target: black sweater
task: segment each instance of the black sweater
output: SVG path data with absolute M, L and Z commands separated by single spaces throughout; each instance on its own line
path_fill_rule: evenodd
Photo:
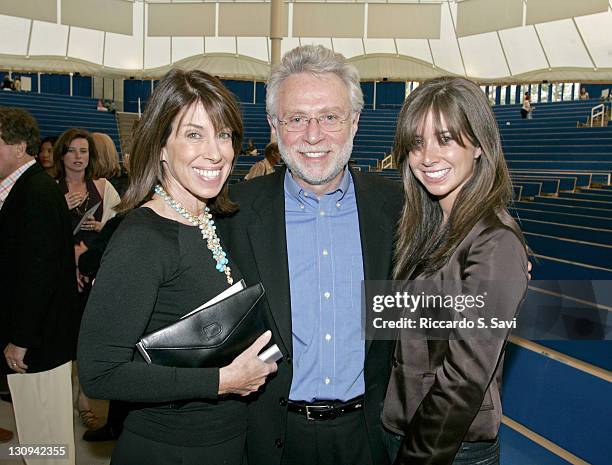
M 105 253 L 83 317 L 78 348 L 79 376 L 86 393 L 93 398 L 122 400 L 132 402 L 132 408 L 124 427 L 134 433 L 164 443 L 187 446 L 201 446 L 222 442 L 246 431 L 246 404 L 235 398 L 218 398 L 219 368 L 177 368 L 146 364 L 134 347 L 143 335 L 174 322 L 228 287 L 225 276 L 214 268 L 214 261 L 198 228 L 182 224 L 159 216 L 148 208 L 138 208 L 128 214 L 112 237 Z
M 78 264 L 79 271 L 84 275 L 94 279 L 100 267 L 101 260 L 104 252 L 113 234 L 116 230 L 123 219 L 125 215 L 117 215 L 107 221 L 101 231 L 96 236 L 89 245 L 87 250 L 79 257 Z

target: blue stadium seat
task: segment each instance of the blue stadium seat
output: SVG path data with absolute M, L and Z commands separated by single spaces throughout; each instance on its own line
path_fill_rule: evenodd
M 67 129 L 75 127 L 94 132 L 102 132 L 108 134 L 113 140 L 119 153 L 121 153 L 121 148 L 117 123 L 114 113 L 96 111 L 97 99 L 82 97 L 73 97 L 51 94 L 0 92 L 0 105 L 18 107 L 28 110 L 37 120 L 42 137 L 51 136 L 58 136 Z

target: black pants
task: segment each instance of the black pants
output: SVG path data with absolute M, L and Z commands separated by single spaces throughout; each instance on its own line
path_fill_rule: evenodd
M 108 415 L 106 424 L 111 428 L 115 434 L 120 434 L 122 431 L 124 422 L 129 412 L 129 403 L 115 400 L 111 400 L 109 403 Z
M 363 410 L 348 413 L 333 420 L 309 420 L 304 416 L 297 413 L 288 412 L 286 439 L 284 445 L 282 465 L 374 465 L 371 453 Z
M 241 465 L 244 453 L 246 433 L 219 444 L 208 446 L 196 447 L 176 446 L 158 442 L 148 439 L 124 429 L 112 454 L 111 465 Z
M 523 119 L 527 119 L 528 114 L 529 112 L 527 110 L 523 109 L 521 109 L 521 118 Z

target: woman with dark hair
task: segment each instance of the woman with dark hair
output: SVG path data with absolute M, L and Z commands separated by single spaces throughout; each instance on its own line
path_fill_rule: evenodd
M 45 137 L 41 142 L 37 158 L 38 161 L 45 170 L 50 177 L 55 178 L 55 167 L 53 153 L 53 147 L 55 143 L 56 139 L 55 137 Z
M 75 256 L 77 261 L 82 248 L 89 246 L 107 221 L 115 215 L 115 208 L 119 202 L 119 196 L 111 184 L 104 179 L 93 179 L 93 165 L 97 155 L 94 143 L 90 133 L 81 129 L 71 128 L 61 134 L 54 146 L 54 153 L 55 169 L 59 186 L 64 193 L 71 215 L 75 248 Z M 78 393 L 76 397 L 76 406 L 83 424 L 89 429 L 95 429 L 100 426 L 99 420 L 91 408 L 90 402 L 86 395 L 82 392 L 77 380 L 74 388 Z M 82 311 L 85 307 L 91 286 L 78 271 L 76 277 L 79 290 L 79 306 Z M 94 212 L 90 210 L 98 205 Z
M 239 398 L 257 391 L 277 365 L 264 363 L 256 356 L 270 339 L 270 331 L 264 334 L 229 365 L 218 368 L 178 368 L 145 363 L 135 348 L 141 337 L 175 321 L 229 287 L 233 282 L 232 265 L 216 232 L 214 217 L 233 213 L 237 207 L 228 197 L 228 179 L 241 145 L 243 128 L 237 103 L 218 79 L 201 71 L 183 71 L 175 69 L 169 72 L 156 87 L 135 133 L 130 159 L 130 182 L 119 210 L 129 211 L 112 237 L 106 251 L 82 321 L 78 352 L 80 379 L 87 392 L 94 397 L 130 402 L 129 411 L 111 463 L 120 465 L 217 464 L 241 465 L 246 433 L 246 404 Z
M 94 179 L 93 172 L 94 161 L 97 157 L 96 147 L 90 133 L 84 130 L 72 128 L 64 132 L 58 139 L 54 147 L 54 157 L 58 183 L 65 195 L 75 229 L 80 224 L 79 230 L 74 236 L 75 245 L 82 241 L 87 245 L 102 228 L 106 221 L 115 215 L 115 208 L 119 202 L 119 197 L 112 185 L 103 178 Z M 83 216 L 98 203 L 98 208 L 87 218 L 82 222 Z
M 484 94 L 477 85 L 465 79 L 444 77 L 428 81 L 417 88 L 407 99 L 400 113 L 397 126 L 394 151 L 403 180 L 406 201 L 397 233 L 394 275 L 395 280 L 412 280 L 414 294 L 419 294 L 419 286 L 429 290 L 431 283 L 462 296 L 484 293 L 487 314 L 510 320 L 516 315 L 527 289 L 528 265 L 522 232 L 506 210 L 513 193 L 501 146 L 497 124 Z M 452 327 L 440 338 L 419 338 L 401 331 L 396 346 L 391 377 L 384 406 L 383 423 L 387 430 L 390 455 L 395 465 L 497 464 L 499 459 L 498 433 L 501 417 L 500 389 L 504 349 L 509 329 L 492 332 L 472 332 Z M 458 321 L 474 315 L 455 304 L 447 313 Z M 421 307 L 424 316 L 432 316 L 428 309 Z

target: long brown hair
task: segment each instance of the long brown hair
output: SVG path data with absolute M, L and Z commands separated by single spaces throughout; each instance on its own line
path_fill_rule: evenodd
M 498 127 L 486 97 L 479 87 L 471 81 L 461 78 L 442 77 L 425 82 L 408 96 L 399 114 L 393 151 L 403 182 L 406 200 L 398 228 L 396 240 L 394 279 L 406 279 L 415 272 L 430 274 L 445 265 L 459 244 L 480 219 L 507 212 L 506 207 L 512 198 L 512 190 L 510 178 L 503 154 Z M 447 221 L 444 223 L 442 210 L 436 198 L 431 196 L 411 171 L 408 160 L 429 114 L 431 114 L 436 133 L 449 132 L 454 140 L 464 148 L 466 139 L 475 147 L 481 147 L 482 154 L 475 162 L 473 174 L 459 192 Z M 511 223 L 507 223 L 522 241 L 522 233 Z M 442 115 L 445 123 L 444 128 L 441 121 Z
M 53 148 L 54 166 L 57 180 L 65 178 L 64 156 L 68 151 L 71 143 L 77 139 L 83 139 L 87 140 L 88 144 L 89 161 L 84 174 L 84 179 L 87 180 L 93 179 L 93 168 L 97 158 L 96 148 L 91 134 L 87 130 L 75 128 L 70 128 L 60 135 Z
M 166 144 L 172 130 L 172 123 L 179 114 L 194 104 L 201 103 L 210 118 L 215 129 L 219 131 L 226 127 L 232 130 L 232 144 L 235 156 L 232 165 L 232 169 L 242 146 L 243 127 L 237 102 L 231 94 L 223 85 L 219 79 L 199 70 L 186 71 L 174 69 L 166 74 L 156 87 L 134 132 L 129 162 L 130 172 L 129 184 L 118 210 L 122 212 L 137 207 L 151 199 L 154 186 L 163 181 L 163 168 L 160 162 L 162 149 Z M 228 197 L 228 177 L 218 195 L 213 199 L 208 200 L 207 205 L 213 214 L 231 214 L 238 208 Z

